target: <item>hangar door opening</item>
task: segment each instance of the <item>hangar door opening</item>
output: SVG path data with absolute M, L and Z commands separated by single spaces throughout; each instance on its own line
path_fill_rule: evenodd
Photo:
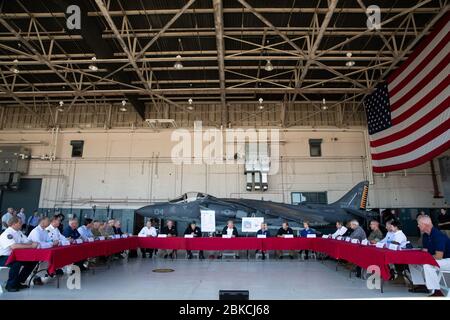
M 22 178 L 20 181 L 20 186 L 17 191 L 1 190 L 0 201 L 1 213 L 5 213 L 8 207 L 12 207 L 16 209 L 25 208 L 25 212 L 27 216 L 27 218 L 31 215 L 33 211 L 39 208 L 39 203 L 42 181 L 42 179 L 26 179 Z

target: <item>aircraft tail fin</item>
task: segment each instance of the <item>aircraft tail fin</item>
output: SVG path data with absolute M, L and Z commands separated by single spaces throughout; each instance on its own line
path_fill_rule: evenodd
M 359 210 L 365 210 L 367 205 L 368 193 L 368 185 L 369 185 L 368 181 L 364 181 L 359 183 L 355 186 L 341 198 L 337 201 L 332 204 L 338 206 L 342 208 L 349 208 Z

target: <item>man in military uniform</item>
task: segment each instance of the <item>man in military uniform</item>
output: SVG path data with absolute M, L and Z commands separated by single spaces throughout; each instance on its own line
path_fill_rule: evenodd
M 22 225 L 21 218 L 14 216 L 8 220 L 8 227 L 0 236 L 0 266 L 5 266 L 6 262 L 11 254 L 12 250 L 19 249 L 24 249 L 37 248 L 38 243 L 29 241 L 25 235 L 21 231 Z M 6 284 L 6 290 L 9 292 L 16 292 L 21 289 L 28 288 L 28 285 L 23 284 L 31 273 L 37 264 L 37 262 L 30 262 L 16 261 L 9 264 L 9 277 Z

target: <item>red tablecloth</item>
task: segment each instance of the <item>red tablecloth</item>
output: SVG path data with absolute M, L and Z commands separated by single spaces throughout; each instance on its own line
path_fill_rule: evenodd
M 18 261 L 47 261 L 49 265 L 49 272 L 53 273 L 59 268 L 91 257 L 106 256 L 126 250 L 140 248 L 150 248 L 184 250 L 310 250 L 325 253 L 334 258 L 345 260 L 366 269 L 372 265 L 379 266 L 382 278 L 386 280 L 390 278 L 389 264 L 428 264 L 438 266 L 434 258 L 426 252 L 415 250 L 408 250 L 396 251 L 361 245 L 338 240 L 318 238 L 295 238 L 291 239 L 273 238 L 260 239 L 253 237 L 243 238 L 190 238 L 172 237 L 168 238 L 130 237 L 130 238 L 100 241 L 47 249 L 19 249 L 13 251 L 7 262 Z
M 102 256 L 106 256 L 130 249 L 135 249 L 137 244 L 136 237 L 129 237 L 131 238 L 115 239 L 91 242 L 87 242 L 80 244 L 75 244 L 68 246 L 62 246 L 45 249 L 21 249 L 13 250 L 6 264 L 15 261 L 44 261 L 48 262 L 48 271 L 53 274 L 57 269 L 75 262 L 84 260 L 88 258 Z

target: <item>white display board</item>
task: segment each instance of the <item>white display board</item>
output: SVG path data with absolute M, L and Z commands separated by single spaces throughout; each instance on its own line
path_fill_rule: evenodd
M 204 232 L 215 232 L 216 230 L 215 215 L 215 211 L 213 210 L 201 210 L 201 231 Z
M 242 220 L 242 231 L 243 233 L 250 232 L 256 232 L 261 229 L 261 225 L 264 221 L 264 218 L 262 217 L 243 217 Z

